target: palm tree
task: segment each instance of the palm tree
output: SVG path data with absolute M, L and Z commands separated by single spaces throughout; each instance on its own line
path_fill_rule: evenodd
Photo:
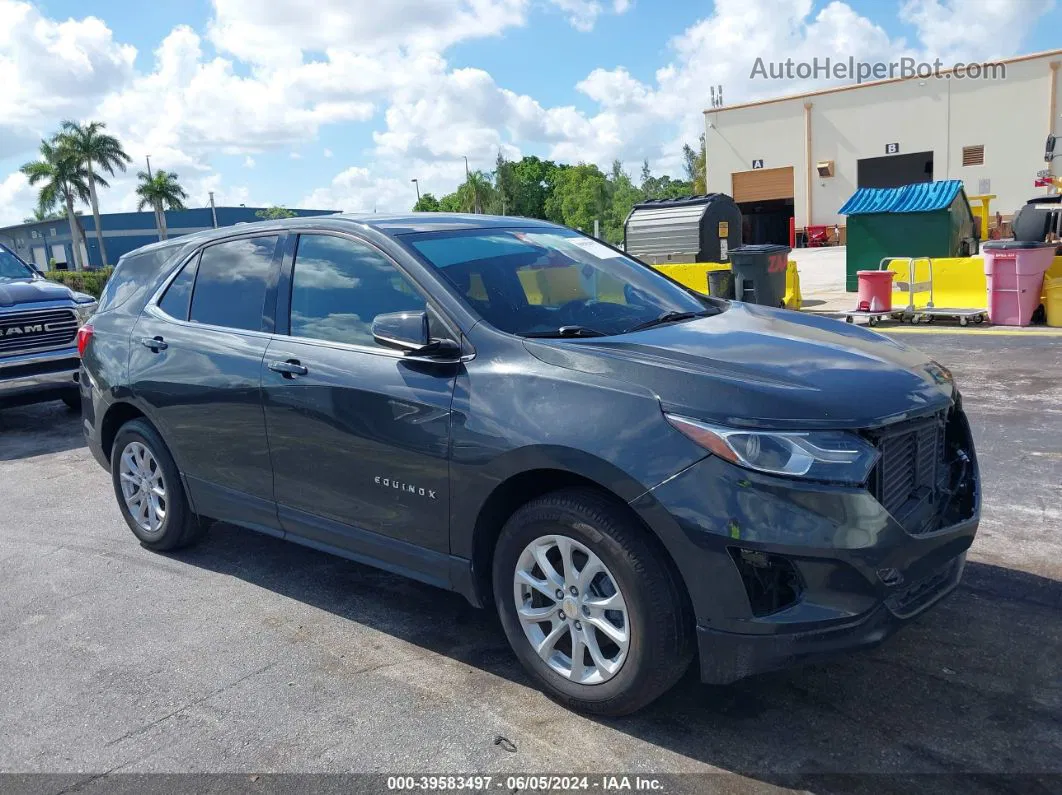
M 167 239 L 165 209 L 178 210 L 184 209 L 183 199 L 187 199 L 187 194 L 179 184 L 177 174 L 159 169 L 152 175 L 144 171 L 138 173 L 139 184 L 135 192 L 139 198 L 138 210 L 143 210 L 147 205 L 154 209 L 160 241 Z
M 75 267 L 82 271 L 85 266 L 82 257 L 82 243 L 75 217 L 74 202 L 85 202 L 89 200 L 88 173 L 83 164 L 53 138 L 50 142 L 42 139 L 40 146 L 40 159 L 24 164 L 20 170 L 27 178 L 31 186 L 40 184 L 38 199 L 38 208 L 50 208 L 61 202 L 65 206 L 66 214 L 70 229 Z
M 108 264 L 101 225 L 96 188 L 97 184 L 106 187 L 108 183 L 94 172 L 96 168 L 113 176 L 116 169 L 124 172 L 131 159 L 117 138 L 103 132 L 106 125 L 102 122 L 92 121 L 82 125 L 68 119 L 62 123 L 58 139 L 63 147 L 67 148 L 86 169 L 91 208 L 95 223 L 95 231 L 102 261 L 105 268 Z

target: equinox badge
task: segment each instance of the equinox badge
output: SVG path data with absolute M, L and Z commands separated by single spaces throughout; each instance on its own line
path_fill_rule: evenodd
M 433 500 L 437 499 L 437 495 L 435 490 L 427 489 L 410 484 L 401 482 L 394 479 L 386 478 L 379 476 L 374 476 L 374 483 L 383 487 L 395 489 L 422 497 L 426 497 Z

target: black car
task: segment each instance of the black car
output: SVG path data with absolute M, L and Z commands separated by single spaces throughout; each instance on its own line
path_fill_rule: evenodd
M 48 281 L 9 249 L 0 244 L 0 408 L 62 399 L 71 408 L 79 408 L 81 403 L 77 381 L 80 363 L 75 339 L 79 329 L 93 313 L 97 305 L 92 296 L 74 291 L 63 285 Z
M 85 434 L 97 460 L 110 470 L 121 514 L 145 548 L 168 551 L 197 539 L 213 520 L 232 523 L 458 591 L 476 605 L 495 604 L 516 655 L 545 690 L 568 705 L 600 714 L 630 713 L 666 691 L 698 656 L 702 679 L 719 684 L 841 650 L 872 646 L 956 587 L 979 520 L 980 486 L 970 430 L 951 373 L 922 354 L 870 331 L 819 317 L 700 296 L 613 248 L 563 227 L 526 219 L 438 214 L 292 219 L 211 231 L 143 248 L 122 259 L 83 338 L 82 392 Z

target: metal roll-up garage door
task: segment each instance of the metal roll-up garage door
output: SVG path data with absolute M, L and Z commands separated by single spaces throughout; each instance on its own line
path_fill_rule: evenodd
M 779 199 L 791 199 L 794 195 L 794 167 L 785 167 L 737 172 L 732 173 L 732 196 L 737 203 L 754 202 Z

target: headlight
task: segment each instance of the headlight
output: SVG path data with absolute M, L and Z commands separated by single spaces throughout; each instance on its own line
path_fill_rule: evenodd
M 852 433 L 836 431 L 793 432 L 751 431 L 727 428 L 668 413 L 666 417 L 674 427 L 709 451 L 737 465 L 761 472 L 819 480 L 857 484 L 864 483 L 878 457 L 878 451 L 870 444 Z
M 83 303 L 75 305 L 74 309 L 77 319 L 79 327 L 85 324 L 92 316 L 99 305 L 95 300 L 89 303 Z

